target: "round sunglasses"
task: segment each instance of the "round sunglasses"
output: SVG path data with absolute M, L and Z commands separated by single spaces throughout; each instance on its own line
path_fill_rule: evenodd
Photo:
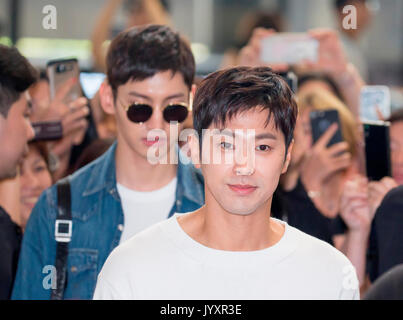
M 147 121 L 151 118 L 153 112 L 153 108 L 149 105 L 144 103 L 134 103 L 125 107 L 126 114 L 129 120 L 135 123 L 143 123 Z M 188 104 L 184 103 L 171 103 L 166 106 L 163 110 L 163 117 L 165 121 L 169 123 L 172 121 L 176 121 L 179 123 L 185 121 L 188 115 Z

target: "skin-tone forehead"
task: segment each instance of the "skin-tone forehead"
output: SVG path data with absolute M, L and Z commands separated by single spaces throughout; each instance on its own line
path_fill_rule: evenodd
M 41 161 L 45 161 L 42 156 L 37 149 L 37 148 L 30 146 L 29 145 L 29 150 L 28 154 L 24 157 L 24 163 L 27 159 L 28 160 L 32 163 L 36 163 Z
M 149 101 L 152 101 L 156 99 L 173 99 L 178 98 L 187 99 L 189 94 L 189 89 L 185 82 L 182 74 L 178 72 L 174 74 L 170 71 L 163 71 L 165 72 L 160 72 L 149 78 L 139 81 L 129 81 L 124 85 L 118 87 L 118 92 L 121 92 L 122 94 Z
M 256 139 L 257 138 L 263 139 L 264 138 L 276 140 L 283 138 L 284 140 L 284 136 L 281 130 L 276 128 L 274 119 L 274 115 L 272 114 L 268 123 L 267 122 L 269 111 L 257 107 L 252 109 L 239 113 L 230 118 L 227 118 L 225 124 L 215 124 L 213 122 L 210 126 L 210 129 L 215 129 L 224 130 L 221 132 L 225 135 L 225 129 L 229 129 L 233 132 L 238 129 L 239 130 L 238 135 L 248 136 L 247 130 L 254 130 Z

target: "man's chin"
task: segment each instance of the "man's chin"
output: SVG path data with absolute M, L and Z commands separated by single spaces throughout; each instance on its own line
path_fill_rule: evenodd
M 256 211 L 256 209 L 246 208 L 229 208 L 225 210 L 232 215 L 243 216 L 248 216 L 252 214 Z

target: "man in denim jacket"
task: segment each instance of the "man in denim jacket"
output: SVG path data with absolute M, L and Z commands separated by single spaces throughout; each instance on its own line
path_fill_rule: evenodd
M 107 82 L 102 85 L 100 91 L 101 104 L 106 112 L 115 115 L 118 130 L 116 143 L 101 157 L 67 178 L 71 188 L 72 233 L 67 262 L 67 281 L 63 299 L 92 299 L 97 276 L 109 254 L 118 244 L 157 221 L 169 217 L 176 212 L 189 212 L 202 206 L 204 202 L 203 177 L 193 166 L 179 161 L 172 161 L 177 155 L 176 140 L 172 138 L 173 129 L 180 131 L 182 123 L 187 116 L 195 70 L 194 58 L 187 43 L 176 33 L 167 27 L 153 25 L 127 30 L 118 35 L 111 43 L 107 57 Z M 42 194 L 26 226 L 12 299 L 49 299 L 56 280 L 54 270 L 56 255 L 55 223 L 58 211 L 57 188 L 53 186 Z

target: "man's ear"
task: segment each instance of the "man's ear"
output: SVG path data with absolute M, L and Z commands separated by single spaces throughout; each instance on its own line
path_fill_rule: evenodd
M 188 137 L 188 142 L 190 151 L 190 155 L 192 162 L 195 167 L 199 169 L 201 167 L 200 162 L 200 154 L 199 143 L 199 139 L 198 135 L 196 131 L 194 131 L 193 134 Z
M 103 109 L 105 113 L 112 115 L 114 115 L 116 110 L 115 109 L 115 104 L 114 99 L 113 92 L 111 87 L 106 80 L 101 84 L 99 91 L 100 102 Z
M 286 173 L 291 160 L 292 151 L 294 144 L 294 139 L 292 139 L 292 140 L 288 148 L 288 149 L 285 161 L 283 165 L 283 169 L 281 173 L 283 174 Z

